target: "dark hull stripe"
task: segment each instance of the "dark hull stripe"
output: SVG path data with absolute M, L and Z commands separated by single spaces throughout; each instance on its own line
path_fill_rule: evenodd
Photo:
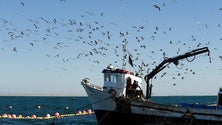
M 95 110 L 95 113 L 97 118 L 98 124 L 103 125 L 116 125 L 120 124 L 125 125 L 222 125 L 222 122 L 209 121 L 203 120 L 199 120 L 192 118 L 188 118 L 182 117 L 184 118 L 163 117 L 157 116 L 152 116 L 139 114 L 135 114 L 116 112 L 110 112 L 102 110 Z

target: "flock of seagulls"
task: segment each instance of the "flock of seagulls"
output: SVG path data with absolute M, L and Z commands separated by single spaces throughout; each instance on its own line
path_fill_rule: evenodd
M 158 35 L 166 35 L 171 32 L 175 32 L 173 26 L 170 26 L 166 29 L 161 28 L 161 26 L 153 26 L 152 32 L 149 36 L 145 36 L 141 35 L 147 30 L 147 25 L 133 25 L 129 26 L 128 30 L 121 31 L 117 32 L 112 32 L 114 31 L 106 28 L 109 27 L 113 27 L 113 29 L 118 29 L 119 24 L 114 22 L 107 23 L 95 19 L 99 18 L 103 18 L 106 14 L 103 12 L 98 13 L 90 12 L 86 11 L 83 15 L 80 15 L 80 18 L 74 19 L 63 19 L 39 17 L 34 19 L 28 19 L 26 23 L 30 26 L 25 29 L 19 29 L 9 20 L 3 19 L 5 18 L 0 18 L 0 24 L 1 28 L 0 33 L 6 36 L 0 42 L 9 43 L 12 41 L 16 41 L 29 40 L 28 43 L 25 43 L 28 48 L 33 48 L 29 50 L 34 50 L 36 46 L 49 46 L 54 53 L 49 53 L 49 51 L 45 52 L 46 57 L 51 58 L 55 58 L 60 59 L 61 62 L 65 63 L 72 60 L 80 60 L 83 58 L 87 59 L 91 63 L 99 65 L 105 58 L 109 57 L 113 57 L 113 63 L 116 65 L 121 65 L 123 68 L 127 66 L 128 61 L 135 71 L 143 75 L 150 72 L 159 62 L 153 61 L 158 59 L 160 61 L 169 56 L 167 49 L 163 46 L 159 46 L 159 50 L 156 51 L 152 49 L 152 44 L 154 44 Z M 205 43 L 199 41 L 195 35 L 191 35 L 192 46 L 186 42 L 170 40 L 168 43 L 169 46 L 174 46 L 176 51 L 175 55 L 177 55 L 192 49 L 210 45 L 209 40 Z M 180 71 L 176 73 L 172 77 L 172 79 L 176 79 L 176 77 L 185 78 Z M 194 75 L 196 73 L 191 69 L 185 68 L 184 74 L 190 73 Z M 15 53 L 19 53 L 20 47 L 14 46 L 11 50 Z M 159 5 L 153 5 L 154 9 L 161 12 L 161 6 Z M 71 56 L 64 55 L 63 51 L 66 51 L 69 50 Z M 164 72 L 158 77 L 164 77 L 168 73 Z M 87 21 L 83 20 L 87 17 L 93 20 Z M 21 6 L 25 6 L 25 2 L 20 2 Z M 112 42 L 117 39 L 119 39 L 119 42 Z M 162 7 L 165 7 L 165 3 L 163 3 Z M 218 57 L 222 60 L 222 55 Z M 207 23 L 204 27 L 208 28 Z M 65 2 L 65 0 L 61 0 L 61 2 Z M 220 23 L 216 26 L 220 27 Z M 182 68 L 185 65 L 181 64 Z M 177 85 L 174 82 L 173 86 Z M 148 50 L 150 53 L 146 54 Z M 0 50 L 3 51 L 4 47 Z

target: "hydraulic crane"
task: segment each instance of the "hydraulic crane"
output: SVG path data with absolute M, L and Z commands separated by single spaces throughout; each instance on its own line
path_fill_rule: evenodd
M 147 84 L 146 93 L 146 99 L 149 100 L 147 99 L 151 98 L 152 88 L 152 84 L 149 83 L 150 79 L 152 79 L 155 75 L 161 71 L 168 65 L 171 63 L 175 63 L 173 64 L 177 65 L 179 64 L 179 60 L 180 60 L 193 56 L 204 53 L 208 52 L 208 56 L 210 55 L 210 51 L 209 51 L 208 47 L 202 47 L 204 48 L 199 48 L 191 51 L 184 54 L 169 58 L 165 58 L 154 70 L 153 68 L 153 71 L 146 75 L 145 76 L 144 78 Z

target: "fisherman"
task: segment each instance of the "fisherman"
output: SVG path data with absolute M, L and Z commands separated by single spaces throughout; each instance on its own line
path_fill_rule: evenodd
M 131 94 L 132 94 L 132 97 L 137 96 L 141 97 L 142 95 L 142 91 L 139 85 L 138 86 L 138 81 L 136 80 L 135 79 L 132 85 L 132 90 L 133 90 Z M 137 77 L 140 75 L 137 73 L 134 75 Z M 140 90 L 140 91 L 136 89 L 139 88 Z
M 132 87 L 132 89 L 136 89 L 138 86 L 138 81 L 134 80 Z
M 128 90 L 131 90 L 132 86 L 132 81 L 130 77 L 127 77 L 126 82 L 127 86 L 126 84 L 126 94 L 127 96 L 130 95 L 130 91 Z
M 138 86 L 138 81 L 134 80 L 132 87 L 132 91 L 133 90 L 131 93 L 132 97 L 136 96 L 135 95 L 136 90 Z
M 136 89 L 138 86 L 138 81 L 136 80 L 134 80 L 132 87 L 132 89 Z M 138 77 L 140 75 L 137 73 L 136 72 L 135 77 Z

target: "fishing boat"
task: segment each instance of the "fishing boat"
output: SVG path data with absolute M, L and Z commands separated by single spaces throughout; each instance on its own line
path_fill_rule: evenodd
M 120 69 L 116 68 L 111 65 L 107 66 L 102 72 L 104 76 L 104 82 L 103 86 L 99 86 L 91 83 L 89 79 L 83 79 L 81 82 L 88 96 L 94 110 L 99 125 L 100 124 L 118 124 L 137 125 L 141 125 L 145 124 L 150 125 L 222 125 L 222 111 L 220 105 L 222 105 L 222 89 L 218 92 L 218 96 L 217 105 L 213 106 L 203 105 L 197 104 L 181 103 L 181 105 L 169 105 L 153 102 L 151 98 L 152 88 L 152 84 L 150 84 L 150 80 L 157 74 L 161 71 L 171 63 L 178 65 L 180 60 L 195 56 L 201 54 L 206 53 L 210 54 L 210 50 L 206 47 L 197 49 L 193 50 L 181 55 L 176 56 L 171 58 L 165 58 L 160 64 L 144 77 L 146 84 L 146 90 L 145 94 L 141 88 L 142 81 L 142 77 L 136 73 L 129 71 L 125 69 Z

